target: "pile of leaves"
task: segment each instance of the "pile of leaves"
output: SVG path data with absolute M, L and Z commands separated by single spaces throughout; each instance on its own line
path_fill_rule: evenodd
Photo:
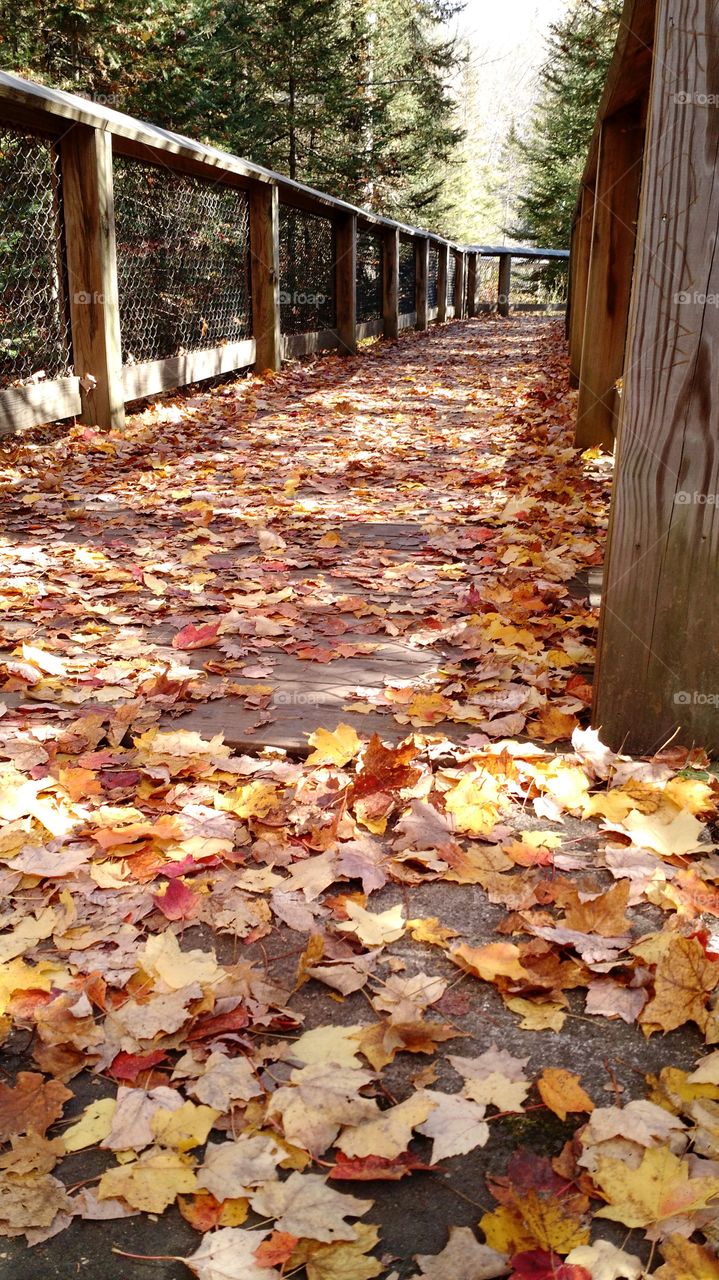
M 586 724 L 594 614 L 573 581 L 600 558 L 606 477 L 603 461 L 575 453 L 559 336 L 545 325 L 485 321 L 375 349 L 350 363 L 332 359 L 147 409 L 121 438 L 80 428 L 54 443 L 5 447 L 4 710 L 0 748 L 0 1025 L 8 1064 L 23 1050 L 23 1068 L 0 1083 L 0 1233 L 38 1246 L 79 1222 L 178 1212 L 203 1238 L 183 1261 L 200 1280 L 366 1280 L 415 1276 L 436 1280 L 627 1280 L 719 1277 L 719 961 L 710 926 L 719 909 L 714 827 L 719 789 L 704 753 L 673 746 L 639 761 L 611 752 Z M 375 640 L 395 637 L 443 658 L 416 682 L 389 676 L 382 698 L 357 691 L 334 726 L 309 733 L 306 759 L 274 748 L 251 753 L 182 725 L 188 705 L 240 698 L 266 726 L 282 704 L 262 685 L 282 656 L 330 663 Z M 461 1183 L 479 1206 L 471 1228 L 451 1221 L 443 1251 L 395 1259 L 370 1221 L 384 1183 L 436 1181 L 500 1139 L 501 1168 L 489 1161 L 483 1186 Z M 611 1080 L 611 1098 L 573 1066 L 573 1038 L 585 1019 L 634 1028 L 637 1044 L 682 1027 L 695 1062 L 663 1066 L 631 1091 Z M 410 561 L 381 546 L 352 547 L 351 525 L 410 519 L 424 534 Z M 477 904 L 463 930 L 412 905 L 449 887 Z M 525 1125 L 536 1112 L 556 1123 L 545 1151 L 507 1142 L 508 1125 Z M 476 992 L 487 1012 L 482 1036 L 461 1029 Z M 75 1156 L 92 1151 L 103 1171 L 78 1183 Z M 535 1065 L 555 1037 L 567 1040 L 562 1066 Z M 79 1105 L 72 1082 L 98 1078 L 101 1096 Z M 363 729 L 369 713 L 385 716 L 392 740 Z M 527 1052 L 497 1046 L 509 1021 Z M 401 1097 L 388 1082 L 401 1063 Z M 279 937 L 290 951 L 266 956 Z M 153 634 L 164 619 L 173 642 Z

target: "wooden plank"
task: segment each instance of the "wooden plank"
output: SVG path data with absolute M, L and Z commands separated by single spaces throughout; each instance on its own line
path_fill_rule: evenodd
M 256 357 L 255 339 L 248 339 L 241 342 L 229 343 L 207 350 L 191 352 L 181 356 L 124 367 L 122 372 L 124 399 L 128 402 L 198 381 L 252 366 Z
M 394 228 L 385 231 L 382 237 L 382 246 L 383 264 L 382 271 L 384 336 L 390 338 L 396 338 L 399 330 L 399 228 Z
M 581 373 L 582 350 L 585 319 L 593 218 L 594 196 L 594 186 L 583 186 L 581 190 L 578 216 L 574 227 L 571 264 L 571 301 L 569 323 L 570 386 L 578 387 Z
M 454 316 L 458 319 L 463 319 L 466 313 L 465 308 L 466 264 L 466 255 L 460 250 L 455 251 L 456 264 Z
M 82 404 L 81 421 L 104 428 L 122 429 L 124 425 L 124 400 L 122 388 L 122 364 L 116 259 L 111 138 L 106 132 L 76 123 L 63 136 L 60 149 L 62 171 L 66 253 L 74 367 L 79 378 Z
M 719 458 L 716 399 L 719 374 L 719 260 L 716 249 L 719 238 L 719 137 L 714 96 L 719 75 L 718 0 L 660 0 L 629 328 L 625 378 L 599 640 L 594 721 L 608 745 L 643 753 L 657 750 L 676 732 L 680 741 L 719 750 L 719 649 L 715 642 L 717 597 L 719 593 Z
M 382 335 L 384 331 L 384 321 L 380 319 L 359 322 L 356 327 L 356 336 L 358 341 Z
M 355 355 L 357 350 L 356 321 L 356 272 L 357 250 L 357 216 L 351 213 L 342 213 L 335 220 L 335 280 L 336 326 L 337 336 L 340 353 L 346 355 Z
M 414 328 L 416 325 L 416 312 L 402 313 L 398 316 L 398 331 L 410 328 Z
M 438 302 L 437 311 L 437 321 L 440 325 L 447 320 L 447 299 L 448 275 L 449 245 L 444 241 L 438 248 L 438 262 L 437 295 Z
M 657 0 L 625 0 L 618 30 L 617 42 L 608 71 L 599 107 L 582 180 L 583 184 L 592 184 L 595 180 L 598 162 L 602 121 L 638 98 L 648 93 L 652 71 L 652 50 L 654 42 Z
M 580 375 L 580 385 L 575 442 L 580 449 L 599 445 L 612 450 L 616 431 L 619 402 L 617 385 L 623 374 L 627 324 L 636 239 L 636 225 L 641 181 L 644 134 L 642 105 L 634 102 L 603 122 L 593 218 Z
M 467 266 L 467 316 L 471 318 L 477 315 L 477 252 L 469 252 L 466 254 Z
M 253 184 L 250 190 L 250 241 L 251 263 L 250 267 L 253 331 L 256 348 L 255 366 L 258 371 L 279 369 L 281 364 L 279 232 L 279 194 L 276 186 Z
M 497 296 L 497 311 L 500 316 L 507 317 L 509 313 L 511 290 L 511 276 L 512 254 L 504 252 L 499 254 L 499 262 Z
M 429 243 L 427 237 L 416 237 L 415 242 L 415 308 L 416 314 L 415 327 L 419 330 L 425 330 L 428 324 L 427 305 L 429 266 Z
M 338 349 L 339 341 L 336 330 L 315 331 L 302 334 L 282 334 L 281 339 L 281 351 L 282 359 L 297 358 L 313 354 L 325 350 Z
M 19 387 L 12 387 L 0 391 L 0 437 L 39 425 L 80 415 L 82 409 L 78 377 L 66 377 Z

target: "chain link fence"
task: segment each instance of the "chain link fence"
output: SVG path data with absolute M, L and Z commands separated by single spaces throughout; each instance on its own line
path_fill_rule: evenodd
M 335 293 L 335 238 L 332 220 L 284 205 L 280 205 L 280 304 L 282 333 L 300 334 L 334 328 L 336 322 Z
M 241 340 L 251 335 L 249 271 L 249 205 L 246 193 L 221 183 L 211 182 L 116 155 L 113 163 L 119 303 L 123 363 L 129 364 L 162 359 Z
M 67 281 L 63 245 L 61 171 L 57 149 L 52 141 L 30 133 L 2 128 L 0 132 L 0 387 L 16 386 L 71 374 L 72 360 Z
M 356 312 L 358 324 L 381 318 L 383 312 L 382 299 L 383 282 L 382 277 L 382 240 L 377 234 L 367 231 L 359 231 L 357 235 L 356 260 Z
M 495 257 L 486 257 L 478 256 L 476 270 L 477 292 L 477 306 L 479 310 L 484 312 L 496 309 L 498 297 L 499 275 L 499 259 Z
M 447 281 L 447 305 L 453 308 L 456 304 L 456 259 L 454 253 L 450 250 L 448 256 Z
M 512 262 L 510 297 L 510 309 L 521 310 L 561 310 L 567 305 L 568 273 L 566 260 L 524 260 L 514 258 Z
M 438 304 L 438 285 L 439 263 L 439 250 L 435 247 L 430 246 L 429 250 L 428 261 L 427 302 L 428 308 L 433 309 L 437 308 Z
M 414 312 L 416 308 L 416 291 L 415 280 L 416 270 L 414 242 L 400 239 L 399 252 L 399 314 L 409 314 Z

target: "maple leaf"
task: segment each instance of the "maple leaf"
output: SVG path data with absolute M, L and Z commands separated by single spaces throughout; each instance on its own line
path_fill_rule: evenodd
M 8 1234 L 50 1227 L 58 1214 L 72 1212 L 73 1206 L 62 1182 L 48 1174 L 25 1175 L 20 1178 L 8 1172 L 0 1174 L 0 1233 Z
M 155 1151 L 151 1149 L 134 1162 L 105 1170 L 101 1178 L 98 1189 L 99 1200 L 120 1197 L 132 1207 L 148 1213 L 162 1213 L 176 1198 L 179 1193 L 195 1191 L 197 1185 L 193 1162 L 189 1156 L 170 1151 Z
M 350 803 L 355 802 L 379 792 L 393 793 L 412 786 L 419 779 L 420 771 L 409 766 L 418 754 L 417 747 L 410 742 L 401 744 L 397 747 L 385 747 L 378 735 L 374 733 L 363 753 L 360 769 L 350 789 Z
M 554 1254 L 539 1249 L 516 1254 L 511 1260 L 512 1272 L 509 1280 L 594 1280 L 592 1273 L 582 1266 L 564 1263 Z
M 705 1029 L 708 1017 L 706 1005 L 709 993 L 719 984 L 719 961 L 708 959 L 698 939 L 676 935 L 671 938 L 658 961 L 654 978 L 655 994 L 640 1015 L 639 1021 L 649 1034 L 656 1029 L 671 1030 L 693 1020 L 701 1030 Z
M 590 1112 L 594 1110 L 594 1103 L 579 1083 L 580 1077 L 560 1068 L 546 1068 L 537 1082 L 537 1089 L 543 1101 L 563 1122 L 569 1112 Z
M 416 1255 L 415 1259 L 420 1268 L 420 1276 L 427 1280 L 481 1280 L 491 1280 L 508 1275 L 509 1267 L 505 1256 L 487 1245 L 479 1243 L 470 1228 L 453 1226 L 449 1230 L 449 1239 L 444 1249 L 438 1255 Z
M 49 1126 L 59 1119 L 63 1112 L 64 1105 L 73 1095 L 59 1080 L 46 1081 L 42 1074 L 33 1072 L 19 1071 L 15 1086 L 11 1087 L 0 1081 L 0 1140 L 6 1141 L 15 1135 L 20 1135 L 31 1131 L 43 1137 Z
M 689 1164 L 664 1147 L 651 1147 L 643 1152 L 641 1162 L 635 1169 L 629 1168 L 625 1162 L 608 1158 L 600 1158 L 592 1176 L 609 1203 L 597 1211 L 595 1216 L 618 1221 L 629 1227 L 649 1227 L 677 1216 L 696 1213 L 719 1195 L 719 1178 L 711 1177 L 691 1178 Z
M 260 1231 L 251 1231 L 240 1227 L 232 1228 L 228 1227 L 208 1234 L 194 1254 L 180 1259 L 199 1280 L 280 1280 L 280 1273 L 273 1267 L 267 1267 L 256 1260 L 255 1251 L 269 1233 Z
M 373 913 L 347 898 L 345 908 L 348 920 L 335 926 L 339 931 L 353 932 L 366 947 L 378 947 L 397 940 L 403 935 L 405 929 L 404 912 L 402 902 L 381 913 Z
M 348 1157 L 339 1151 L 335 1163 L 329 1174 L 329 1179 L 343 1181 L 398 1181 L 415 1171 L 427 1171 L 436 1167 L 422 1162 L 409 1152 L 403 1152 L 398 1156 L 391 1158 L 376 1156 Z
M 607 1241 L 599 1240 L 593 1244 L 578 1246 L 567 1255 L 566 1263 L 586 1268 L 592 1280 L 642 1280 L 645 1274 L 641 1259 L 622 1250 Z M 681 1280 L 678 1275 L 671 1280 Z
M 327 1186 L 325 1179 L 317 1175 L 293 1172 L 285 1182 L 270 1183 L 251 1196 L 252 1208 L 263 1217 L 275 1218 L 277 1228 L 302 1238 L 325 1242 L 340 1240 L 356 1240 L 357 1230 L 345 1221 L 345 1217 L 362 1217 L 372 1206 L 374 1201 L 339 1194 Z
M 426 1120 L 416 1126 L 419 1132 L 433 1139 L 432 1159 L 434 1163 L 472 1150 L 487 1143 L 490 1131 L 484 1119 L 485 1107 L 459 1094 L 447 1094 L 432 1090 L 424 1090 L 416 1097 L 424 1097 L 433 1104 L 433 1110 Z
M 673 1235 L 661 1245 L 661 1252 L 666 1262 L 654 1272 L 658 1280 L 719 1280 L 719 1257 L 708 1248 L 690 1242 L 680 1235 Z
M 289 1084 L 274 1091 L 268 1105 L 268 1118 L 280 1120 L 285 1138 L 295 1145 L 303 1147 L 315 1155 L 320 1155 L 332 1144 L 342 1126 L 373 1119 L 377 1112 L 377 1102 L 359 1096 L 359 1091 L 373 1080 L 372 1073 L 357 1068 L 340 1066 L 336 1063 L 320 1061 L 292 1071 Z
M 220 625 L 219 621 L 214 623 L 197 626 L 193 623 L 188 624 L 175 634 L 172 640 L 173 649 L 192 650 L 214 646 L 217 640 Z
M 208 1145 L 202 1167 L 198 1173 L 198 1185 L 212 1193 L 218 1201 L 246 1196 L 250 1190 L 275 1178 L 277 1165 L 283 1158 L 283 1153 L 273 1139 L 261 1135 L 251 1136 L 241 1134 L 234 1141 Z
M 362 742 L 353 727 L 341 722 L 333 732 L 320 728 L 308 736 L 308 744 L 315 749 L 307 758 L 308 766 L 330 764 L 342 767 L 354 758 L 362 748 Z

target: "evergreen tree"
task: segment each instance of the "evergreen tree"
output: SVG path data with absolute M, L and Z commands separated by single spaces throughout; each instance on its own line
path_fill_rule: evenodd
M 622 5 L 621 0 L 572 0 L 566 17 L 550 29 L 547 58 L 540 75 L 540 90 L 536 108 L 526 138 L 513 137 L 513 146 L 519 157 L 522 185 L 511 233 L 517 240 L 543 247 L 568 248 L 577 192 L 608 67 L 614 47 Z

